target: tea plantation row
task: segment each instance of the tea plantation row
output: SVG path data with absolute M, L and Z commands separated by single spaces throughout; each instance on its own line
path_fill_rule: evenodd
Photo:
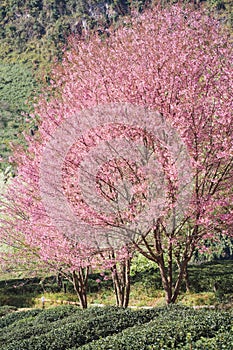
M 74 306 L 61 306 L 56 308 L 45 310 L 36 309 L 22 312 L 14 312 L 0 318 L 0 349 L 5 350 L 74 350 L 78 349 L 87 350 L 111 349 L 118 350 L 138 350 L 149 349 L 162 350 L 172 349 L 195 350 L 203 349 L 213 350 L 221 349 L 233 350 L 233 311 L 226 312 L 213 310 L 196 310 L 177 306 L 151 309 L 147 310 L 143 309 L 134 311 L 111 307 L 99 308 L 90 308 L 86 310 L 81 310 Z

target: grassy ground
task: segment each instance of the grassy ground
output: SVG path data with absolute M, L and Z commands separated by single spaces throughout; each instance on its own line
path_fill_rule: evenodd
M 190 286 L 191 288 L 188 294 L 183 286 L 177 302 L 187 306 L 218 305 L 233 306 L 233 260 L 227 261 L 222 261 L 190 266 L 189 271 Z M 29 279 L 11 280 L 9 274 L 5 280 L 1 276 L 0 285 L 0 306 L 5 305 L 12 305 L 19 308 L 26 307 L 41 307 L 41 297 L 44 296 L 46 300 L 45 306 L 64 304 L 69 302 L 74 303 L 78 303 L 78 299 L 71 286 L 67 284 L 67 293 L 59 292 L 55 283 L 55 279 L 51 278 L 47 280 L 42 288 L 39 278 Z M 157 306 L 162 306 L 165 304 L 164 293 L 162 289 L 158 271 L 150 268 L 143 270 L 133 272 L 130 299 L 130 306 L 148 306 L 152 307 Z M 95 283 L 96 275 L 91 276 L 88 295 L 88 304 L 94 304 L 115 305 L 115 298 L 110 280 L 101 284 Z

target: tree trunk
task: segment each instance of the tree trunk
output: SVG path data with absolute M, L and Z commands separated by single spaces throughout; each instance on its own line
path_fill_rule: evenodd
M 172 299 L 172 303 L 175 303 L 179 294 L 181 286 L 181 284 L 184 278 L 185 272 L 187 269 L 187 265 L 190 259 L 189 258 L 185 258 L 181 264 L 180 263 L 179 270 L 179 274 L 177 279 L 176 282 L 173 293 Z
M 116 263 L 111 269 L 113 282 L 116 300 L 116 305 L 119 307 L 127 308 L 129 303 L 130 289 L 130 274 L 131 258 L 128 258 L 118 264 L 120 265 L 118 267 Z
M 62 288 L 63 282 L 63 280 L 61 270 L 61 268 L 58 272 L 56 277 L 57 285 L 61 291 Z
M 158 257 L 157 263 L 159 268 L 162 281 L 163 289 L 164 287 L 166 303 L 168 304 L 172 303 L 172 289 L 171 280 L 169 281 L 167 272 L 164 261 L 164 260 L 162 255 L 159 259 Z M 172 271 L 169 271 L 169 273 L 172 273 Z
M 185 259 L 179 266 L 179 273 L 174 286 L 173 283 L 173 278 L 172 280 L 171 276 L 173 273 L 171 266 L 167 269 L 166 269 L 163 257 L 159 257 L 156 261 L 159 267 L 160 273 L 165 294 L 166 303 L 168 304 L 175 303 L 179 294 L 182 282 L 185 277 L 185 273 L 187 272 L 187 266 L 189 259 Z
M 88 279 L 89 267 L 85 267 L 87 268 L 81 268 L 76 272 L 77 271 L 73 271 L 72 275 L 73 279 L 72 281 L 74 286 L 74 288 L 78 296 L 81 308 L 86 309 L 87 307 L 87 283 Z
M 197 237 L 198 225 L 194 228 L 192 233 L 193 239 L 188 238 L 185 246 L 183 251 L 180 249 L 177 256 L 177 246 L 173 247 L 172 237 L 167 234 L 166 229 L 161 220 L 162 219 L 158 219 L 154 225 L 153 236 L 154 241 L 152 246 L 152 242 L 150 234 L 149 238 L 141 236 L 140 244 L 134 242 L 135 249 L 136 249 L 143 255 L 148 259 L 152 261 L 157 264 L 159 268 L 162 281 L 163 288 L 165 292 L 165 298 L 167 304 L 175 303 L 178 297 L 183 279 L 184 279 L 187 272 L 187 265 L 191 258 L 196 244 L 195 237 Z M 174 280 L 174 263 L 176 263 L 179 269 L 179 273 L 177 278 L 178 279 Z M 163 247 L 163 238 L 167 238 L 164 241 L 169 241 L 167 246 Z

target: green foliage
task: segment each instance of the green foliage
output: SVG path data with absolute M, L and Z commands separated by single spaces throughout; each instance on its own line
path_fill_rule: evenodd
M 31 110 L 32 105 L 31 100 L 37 93 L 38 87 L 35 79 L 35 75 L 43 75 L 48 77 L 51 65 L 57 58 L 61 58 L 64 47 L 70 34 L 81 34 L 83 30 L 92 29 L 97 26 L 106 27 L 110 25 L 119 15 L 123 15 L 129 12 L 129 3 L 124 0 L 108 0 L 106 3 L 108 7 L 105 6 L 105 2 L 93 0 L 89 1 L 81 0 L 77 1 L 71 0 L 28 0 L 24 1 L 20 0 L 5 0 L 1 2 L 0 17 L 0 134 L 0 159 L 4 158 L 0 163 L 0 170 L 4 170 L 4 176 L 5 180 L 12 176 L 14 172 L 7 160 L 11 152 L 10 144 L 15 142 L 23 144 L 23 137 L 17 138 L 27 126 L 26 117 Z
M 233 262 L 232 260 L 220 261 L 205 263 L 198 265 L 193 265 L 188 267 L 189 274 L 189 278 L 191 290 L 195 292 L 206 292 L 221 291 L 226 294 L 227 293 L 233 293 L 233 276 L 232 272 Z
M 33 317 L 32 315 L 27 315 L 17 320 L 6 328 L 0 331 L 0 344 L 5 344 L 20 340 L 29 338 L 33 335 L 43 335 L 44 332 L 48 332 L 49 330 L 53 330 L 55 321 L 56 323 L 56 327 L 63 326 L 67 324 L 67 322 L 71 323 L 77 321 L 78 314 L 81 310 L 76 307 L 68 306 L 61 306 L 54 309 L 49 309 L 43 312 L 39 313 Z
M 34 301 L 31 294 L 17 295 L 13 295 L 9 294 L 9 295 L 1 293 L 0 294 L 0 305 L 10 305 L 14 306 L 18 308 L 23 307 L 33 307 L 34 305 Z
M 91 308 L 83 310 L 73 306 L 62 306 L 57 308 L 46 310 L 33 310 L 8 314 L 0 320 L 0 342 L 2 350 L 40 350 L 44 349 L 49 350 L 73 350 L 78 349 L 89 350 L 112 349 L 116 350 L 173 349 L 187 350 L 212 349 L 218 350 L 223 349 L 231 350 L 233 343 L 233 316 L 232 312 L 224 312 L 213 310 L 195 310 L 190 308 L 174 306 L 147 310 L 139 310 L 135 311 L 112 307 L 100 308 Z
M 201 252 L 197 248 L 194 254 L 192 260 L 193 262 L 197 263 L 201 263 L 216 260 L 228 260 L 233 258 L 233 238 L 229 236 L 220 233 L 216 233 L 214 239 L 212 239 L 204 240 L 200 243 L 207 248 L 206 250 Z
M 19 59 L 23 62 L 32 62 L 37 65 L 39 65 L 44 62 L 48 63 L 61 55 L 64 44 L 68 35 L 72 33 L 81 33 L 85 27 L 90 29 L 99 24 L 103 24 L 107 26 L 115 20 L 119 15 L 123 15 L 129 12 L 129 2 L 122 0 L 108 0 L 105 6 L 105 2 L 93 0 L 89 1 L 81 0 L 77 1 L 71 0 L 35 0 L 17 1 L 5 0 L 2 5 L 0 13 L 0 37 L 1 45 L 0 58 L 11 62 L 15 62 Z M 141 1 L 145 5 L 145 0 Z M 34 54 L 30 55 L 31 50 Z
M 217 299 L 214 292 L 205 292 L 201 293 L 187 293 L 180 298 L 181 300 L 182 305 L 191 306 L 207 306 L 207 305 L 211 307 L 217 304 Z
M 26 102 L 29 101 L 33 98 L 38 90 L 38 85 L 33 75 L 32 69 L 22 64 L 7 64 L 1 61 L 0 66 L 0 156 L 6 161 L 1 164 L 0 162 L 0 168 L 4 169 L 6 178 L 11 175 L 12 170 L 7 165 L 7 158 L 10 154 L 10 144 L 22 142 L 22 136 L 20 139 L 19 134 L 26 128 L 26 115 L 28 115 L 32 109 L 32 104 Z
M 0 306 L 0 317 L 3 316 L 4 316 L 12 312 L 17 310 L 17 308 L 13 306 L 5 305 L 4 306 Z
M 191 291 L 196 293 L 205 292 L 212 292 L 216 290 L 216 288 L 226 294 L 233 293 L 233 276 L 232 272 L 233 264 L 233 260 L 218 260 L 214 261 L 202 262 L 198 261 L 189 265 L 188 268 L 189 282 Z M 162 289 L 162 281 L 157 266 L 139 255 L 140 256 L 133 258 L 131 275 L 132 283 L 139 283 L 147 288 Z M 232 248 L 229 242 L 231 240 L 226 238 L 226 240 L 221 242 L 222 246 L 218 249 L 222 251 Z M 186 291 L 184 283 L 181 290 Z
M 204 350 L 206 349 L 211 350 L 228 350 L 232 349 L 233 343 L 233 332 L 231 331 L 220 332 L 222 331 L 215 333 L 214 337 L 210 338 L 206 338 L 202 337 L 194 343 L 192 350 Z M 186 347 L 188 348 L 183 348 L 189 350 L 190 348 Z
M 12 313 L 5 316 L 0 319 L 0 329 L 2 329 L 9 326 L 22 319 L 25 319 L 30 317 L 34 317 L 39 314 L 42 310 L 37 309 L 33 309 L 31 310 L 18 312 L 16 313 Z
M 208 310 L 196 311 L 189 309 L 185 309 L 174 307 L 170 309 L 168 308 L 161 309 L 155 320 L 141 326 L 135 326 L 113 336 L 109 336 L 85 345 L 80 348 L 84 350 L 111 349 L 128 350 L 132 349 L 137 350 L 152 349 L 156 350 L 167 349 L 197 349 L 194 347 L 190 347 L 197 341 L 203 338 L 206 342 L 211 341 L 212 337 L 216 336 L 216 332 L 219 332 L 231 334 L 231 340 L 233 335 L 231 331 L 231 327 L 233 319 L 231 313 L 222 313 Z M 233 343 L 230 344 L 226 342 L 227 347 L 226 349 L 230 350 Z M 77 347 L 73 347 L 72 350 L 78 349 Z
M 43 350 L 54 349 L 65 350 L 73 346 L 80 346 L 95 339 L 119 332 L 120 331 L 136 324 L 142 324 L 152 319 L 157 316 L 159 310 L 142 310 L 134 311 L 117 308 L 91 308 L 84 311 L 79 310 L 73 315 L 62 319 L 55 317 L 57 310 L 63 311 L 64 306 L 59 309 L 55 309 L 55 312 L 47 316 L 48 310 L 46 310 L 35 318 L 23 321 L 22 319 L 2 332 L 0 338 L 1 350 L 19 349 Z
M 35 297 L 45 292 L 50 292 L 54 293 L 60 290 L 56 282 L 56 277 L 49 277 L 42 279 L 34 277 L 36 278 L 20 279 L 13 279 L 5 281 L 5 280 L 0 281 L 0 305 L 4 305 L 7 304 L 12 305 L 18 307 L 30 307 L 34 305 L 35 301 Z
M 55 283 L 57 278 L 53 277 L 48 277 L 43 279 L 37 278 L 39 277 L 35 277 L 33 278 L 9 279 L 0 281 L 0 290 L 3 292 L 1 293 L 18 295 L 30 293 L 41 293 L 46 290 L 48 292 L 56 292 L 57 284 Z
M 137 254 L 132 261 L 131 271 L 131 275 L 132 283 L 135 283 L 140 282 L 144 286 L 149 289 L 152 285 L 154 289 L 163 289 L 162 284 L 161 278 L 158 267 L 155 263 L 147 259 L 143 256 L 141 254 Z

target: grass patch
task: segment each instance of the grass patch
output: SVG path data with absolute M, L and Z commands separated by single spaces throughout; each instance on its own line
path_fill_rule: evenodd
M 180 297 L 177 302 L 190 306 L 211 305 L 213 304 L 217 306 L 227 304 L 229 308 L 233 303 L 232 297 L 233 291 L 233 260 L 221 261 L 188 266 L 191 293 L 185 293 L 185 288 L 183 284 Z M 67 293 L 58 290 L 54 276 L 43 280 L 43 286 L 40 278 L 11 280 L 0 280 L 0 306 L 7 305 L 11 305 L 19 308 L 38 307 L 42 307 L 41 297 L 44 296 L 46 300 L 46 307 L 68 303 L 68 301 L 78 304 L 78 297 L 74 291 L 72 284 L 66 281 L 67 289 Z M 164 294 L 159 281 L 159 274 L 156 268 L 147 268 L 142 266 L 140 271 L 133 272 L 130 298 L 129 305 L 138 307 L 143 306 L 161 306 L 165 304 L 164 298 Z M 104 281 L 99 284 L 96 281 L 98 274 L 94 274 L 90 276 L 90 281 L 88 289 L 88 304 L 94 304 L 115 305 L 115 296 L 113 290 L 111 281 Z
M 180 296 L 178 300 L 179 303 L 186 306 L 206 306 L 215 305 L 217 304 L 217 300 L 214 292 L 203 292 L 201 293 L 186 293 Z

